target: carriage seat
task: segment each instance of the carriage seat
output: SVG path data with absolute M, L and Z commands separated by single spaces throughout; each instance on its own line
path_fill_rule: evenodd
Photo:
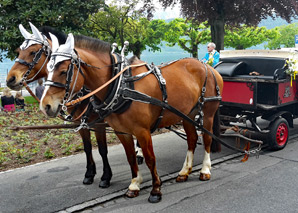
M 285 58 L 257 57 L 234 57 L 232 58 L 223 58 L 220 62 L 215 68 L 222 76 L 225 76 L 241 78 L 248 78 L 269 79 L 282 79 L 286 78 L 286 73 L 285 75 L 284 70 Z M 260 75 L 250 75 L 250 73 L 257 73 Z
M 222 62 L 216 65 L 215 68 L 222 76 L 228 76 L 230 77 L 238 75 L 243 73 L 244 75 L 243 71 L 246 70 L 245 66 L 247 65 L 243 62 L 241 61 L 239 62 Z

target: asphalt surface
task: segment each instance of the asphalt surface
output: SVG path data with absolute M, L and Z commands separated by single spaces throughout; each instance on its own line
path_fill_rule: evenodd
M 0 212 L 54 212 L 65 209 L 84 202 L 96 199 L 101 197 L 105 199 L 108 196 L 114 196 L 113 193 L 117 193 L 124 194 L 131 180 L 130 168 L 126 159 L 126 156 L 122 145 L 110 146 L 108 155 L 113 174 L 110 188 L 102 189 L 98 187 L 99 182 L 102 172 L 102 166 L 100 157 L 98 151 L 95 149 L 93 155 L 97 164 L 97 173 L 93 185 L 83 185 L 82 183 L 85 172 L 86 162 L 84 153 L 71 156 L 9 171 L 0 173 Z M 156 155 L 158 172 L 161 177 L 173 174 L 177 175 L 177 173 L 182 168 L 186 154 L 187 148 L 186 141 L 181 139 L 173 133 L 167 133 L 153 136 L 154 149 Z M 151 175 L 146 165 L 141 165 L 140 170 L 142 174 L 144 183 L 151 184 Z M 199 145 L 196 150 L 194 165 L 198 165 L 202 163 L 204 150 L 203 146 Z M 232 150 L 225 150 L 221 153 L 217 153 L 212 156 L 212 160 L 231 154 Z
M 112 212 L 116 213 L 125 212 L 156 212 L 160 213 L 203 212 L 207 212 L 216 213 L 220 212 L 231 213 L 238 213 L 242 212 L 251 213 L 289 213 L 298 212 L 298 183 L 297 179 L 298 173 L 298 157 L 297 153 L 298 147 L 298 136 L 292 139 L 285 149 L 277 152 L 262 152 L 259 158 L 250 158 L 247 162 L 243 163 L 237 158 L 223 162 L 213 166 L 211 181 L 205 182 L 199 181 L 199 172 L 193 172 L 186 183 L 177 183 L 173 180 L 168 181 L 162 186 L 163 197 L 161 203 L 153 204 L 146 202 L 151 188 L 149 188 L 141 192 L 139 197 L 132 199 L 123 197 L 106 202 L 84 210 L 85 213 L 92 212 Z
M 290 212 L 295 212 L 297 206 L 296 202 L 297 198 L 298 186 L 296 179 L 298 173 L 297 166 L 298 159 L 296 152 L 298 145 L 296 138 L 292 138 L 290 142 L 284 150 L 277 152 L 262 152 L 259 159 L 251 157 L 247 163 L 240 163 L 239 153 L 223 148 L 222 153 L 215 153 L 211 155 L 213 166 L 211 181 L 205 182 L 198 181 L 198 174 L 203 158 L 203 146 L 197 146 L 194 162 L 194 171 L 186 183 L 176 183 L 174 179 L 183 165 L 187 149 L 186 142 L 172 133 L 153 136 L 154 150 L 156 155 L 158 172 L 164 184 L 162 188 L 163 200 L 157 204 L 151 204 L 147 202 L 151 186 L 151 176 L 146 165 L 141 165 L 140 170 L 144 179 L 139 197 L 132 199 L 128 199 L 123 196 L 131 180 L 130 169 L 122 145 L 110 146 L 108 155 L 113 172 L 111 186 L 105 190 L 98 187 L 102 169 L 101 161 L 98 152 L 94 149 L 94 156 L 97 163 L 97 174 L 93 185 L 83 185 L 82 181 L 84 177 L 86 162 L 84 153 L 31 166 L 0 173 L 0 212 L 73 212 L 77 211 L 92 212 L 133 212 L 137 211 L 152 212 L 198 212 L 198 209 L 213 212 L 242 212 L 235 210 L 231 210 L 231 206 L 238 208 L 243 207 L 243 212 L 259 212 L 257 211 L 244 211 L 249 206 L 258 206 L 266 200 L 269 206 L 267 212 L 274 212 L 269 210 L 278 210 L 286 206 L 278 204 L 287 201 L 291 201 Z M 295 191 L 296 194 L 287 194 L 288 191 Z M 281 195 L 273 196 L 279 190 Z M 257 198 L 256 194 L 261 194 L 262 198 Z M 266 212 L 261 206 L 262 212 Z M 277 201 L 277 206 L 273 205 Z M 256 180 L 252 181 L 251 177 Z

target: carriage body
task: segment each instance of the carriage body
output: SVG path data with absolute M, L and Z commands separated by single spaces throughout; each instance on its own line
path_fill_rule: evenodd
M 298 87 L 297 81 L 293 79 L 285 73 L 285 65 L 287 60 L 292 52 L 288 50 L 235 50 L 233 51 L 222 51 L 220 63 L 215 68 L 222 76 L 224 80 L 224 86 L 220 110 L 222 122 L 227 125 L 231 122 L 249 123 L 252 129 L 264 135 L 270 147 L 275 150 L 284 148 L 287 142 L 289 127 L 293 127 L 293 119 L 298 117 L 297 87 Z M 260 117 L 267 122 L 267 125 L 261 127 L 258 122 Z

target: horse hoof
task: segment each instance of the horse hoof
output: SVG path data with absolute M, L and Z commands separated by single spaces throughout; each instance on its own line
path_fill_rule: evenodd
M 188 177 L 187 175 L 178 175 L 176 179 L 176 182 L 183 182 L 187 181 Z
M 94 180 L 94 177 L 85 177 L 83 181 L 83 184 L 88 185 L 92 184 Z
M 143 164 L 143 157 L 139 156 L 137 156 L 137 164 L 139 165 Z
M 161 194 L 159 194 L 153 195 L 151 193 L 148 199 L 149 202 L 152 203 L 156 203 L 160 202 L 162 198 Z
M 211 176 L 212 175 L 208 174 L 200 173 L 200 175 L 199 179 L 202 181 L 206 181 L 210 180 Z
M 126 192 L 126 196 L 129 198 L 133 198 L 138 196 L 139 194 L 139 190 L 129 190 Z
M 108 180 L 101 180 L 99 184 L 99 187 L 102 188 L 108 188 L 110 185 L 110 181 Z

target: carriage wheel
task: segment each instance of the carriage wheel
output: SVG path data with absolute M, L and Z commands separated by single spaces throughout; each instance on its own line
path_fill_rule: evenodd
M 283 149 L 286 145 L 288 141 L 289 135 L 289 125 L 286 119 L 282 118 L 278 118 L 270 124 L 270 128 L 268 144 L 270 149 L 273 150 L 279 150 Z

